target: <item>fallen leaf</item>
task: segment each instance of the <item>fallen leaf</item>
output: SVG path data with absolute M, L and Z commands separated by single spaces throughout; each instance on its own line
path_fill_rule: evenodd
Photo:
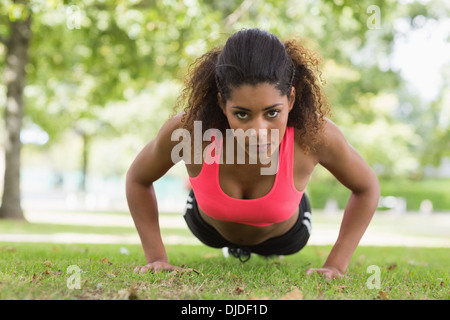
M 346 287 L 345 285 L 339 285 L 341 286 L 337 286 L 336 289 L 337 292 L 343 292 Z
M 203 276 L 203 274 L 199 271 L 195 269 L 191 268 L 185 268 L 178 270 L 174 270 L 169 274 L 174 275 L 181 274 L 179 275 L 185 274 L 196 273 Z
M 106 258 L 104 258 L 99 261 L 105 264 L 112 265 L 112 262 L 109 261 L 108 258 L 104 257 Z
M 190 273 L 194 272 L 195 273 L 203 275 L 201 274 L 202 273 L 197 270 L 192 268 L 186 268 L 188 269 L 184 269 L 183 268 L 182 273 Z
M 380 297 L 384 300 L 389 300 L 388 294 L 387 293 L 383 291 L 379 291 L 379 293 Z
M 236 287 L 235 292 L 235 294 L 239 295 L 240 294 L 244 292 L 244 288 L 242 287 Z
M 44 273 L 48 275 L 61 275 L 62 273 L 62 271 L 61 270 L 55 271 L 51 271 L 53 270 L 46 269 L 46 271 Z
M 391 271 L 392 270 L 396 269 L 397 265 L 396 264 L 392 264 L 388 266 L 387 270 Z
M 292 291 L 282 296 L 279 300 L 303 300 L 303 295 L 301 291 L 296 287 L 292 290 Z
M 52 265 L 51 261 L 47 260 L 42 263 L 47 267 L 52 267 Z
M 133 286 L 131 286 L 131 287 L 127 289 L 123 289 L 119 290 L 116 296 L 116 299 L 125 300 L 139 300 L 139 296 L 138 295 L 135 287 Z

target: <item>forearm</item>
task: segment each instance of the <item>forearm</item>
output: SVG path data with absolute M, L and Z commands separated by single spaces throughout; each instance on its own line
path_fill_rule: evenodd
M 147 263 L 158 261 L 168 262 L 167 256 L 161 236 L 159 224 L 157 203 L 153 185 L 146 187 L 135 182 L 131 181 L 127 181 L 126 192 L 129 209 L 141 240 Z
M 352 193 L 345 210 L 338 238 L 329 255 L 324 265 L 324 266 L 336 268 L 343 273 L 345 273 L 352 256 L 367 228 L 376 210 L 379 197 L 379 188 L 377 183 L 373 187 L 365 192 L 359 193 Z

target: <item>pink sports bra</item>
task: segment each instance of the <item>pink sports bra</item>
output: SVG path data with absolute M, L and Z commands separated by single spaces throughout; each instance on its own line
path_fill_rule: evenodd
M 221 188 L 219 182 L 219 161 L 204 161 L 200 174 L 198 176 L 189 178 L 198 205 L 203 211 L 206 214 L 214 219 L 251 225 L 256 226 L 265 226 L 284 221 L 291 217 L 295 212 L 305 191 L 298 191 L 295 187 L 293 180 L 293 163 L 294 131 L 294 127 L 288 127 L 281 142 L 280 147 L 278 166 L 274 184 L 272 188 L 265 196 L 254 199 L 239 199 L 228 196 Z M 222 144 L 222 140 L 217 139 L 217 143 L 214 151 L 219 151 L 215 154 L 220 157 Z M 213 143 L 207 147 L 214 148 Z M 205 154 L 211 154 L 209 151 Z

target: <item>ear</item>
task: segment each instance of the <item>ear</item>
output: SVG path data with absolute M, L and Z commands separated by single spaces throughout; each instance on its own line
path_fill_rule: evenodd
M 288 100 L 289 112 L 291 111 L 294 105 L 295 99 L 296 91 L 294 86 L 292 86 L 290 95 L 288 96 Z
M 226 106 L 224 101 L 222 97 L 220 91 L 217 95 L 218 102 L 219 106 L 224 114 L 226 115 L 225 109 L 226 111 Z

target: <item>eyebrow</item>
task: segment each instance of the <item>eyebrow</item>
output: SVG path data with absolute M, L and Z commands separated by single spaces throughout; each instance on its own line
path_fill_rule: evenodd
M 280 103 L 277 103 L 277 104 L 272 105 L 264 108 L 263 111 L 279 106 L 284 104 Z M 239 106 L 234 106 L 231 108 L 239 109 L 244 111 L 248 111 L 252 112 L 251 111 L 250 109 Z

